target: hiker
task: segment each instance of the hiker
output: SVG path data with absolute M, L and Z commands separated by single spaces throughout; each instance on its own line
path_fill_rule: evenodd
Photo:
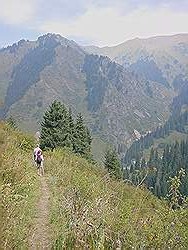
M 38 175 L 44 175 L 44 168 L 43 163 L 44 159 L 43 156 L 42 151 L 39 146 L 38 144 L 37 146 L 34 150 L 34 160 L 38 170 Z

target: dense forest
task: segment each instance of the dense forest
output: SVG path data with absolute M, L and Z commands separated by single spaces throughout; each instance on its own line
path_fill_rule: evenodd
M 170 183 L 170 177 L 177 176 L 180 170 L 184 168 L 184 173 L 182 177 L 180 189 L 181 194 L 188 197 L 188 139 L 182 141 L 179 143 L 177 142 L 171 145 L 166 144 L 161 157 L 156 149 L 151 148 L 149 160 L 147 162 L 144 157 L 132 160 L 131 164 L 126 166 L 124 173 L 124 178 L 130 180 L 133 184 L 138 185 L 143 181 L 148 188 L 158 197 L 166 197 L 169 191 Z

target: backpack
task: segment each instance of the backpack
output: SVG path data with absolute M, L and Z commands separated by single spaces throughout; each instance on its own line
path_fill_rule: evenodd
M 39 150 L 37 153 L 36 161 L 38 165 L 39 164 L 42 162 L 42 152 Z

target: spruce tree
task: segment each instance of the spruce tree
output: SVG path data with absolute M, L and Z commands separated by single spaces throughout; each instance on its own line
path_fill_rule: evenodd
M 45 112 L 41 126 L 41 138 L 40 143 L 42 148 L 49 148 L 53 150 L 54 148 L 59 147 L 63 147 L 68 145 L 67 139 L 68 133 L 68 118 L 67 111 L 64 105 L 63 105 L 58 101 L 54 101 L 46 112 Z
M 90 133 L 88 129 L 84 124 L 84 121 L 82 116 L 80 112 L 77 117 L 75 125 L 74 134 L 73 150 L 74 152 L 79 154 L 87 158 L 91 158 L 91 145 L 92 139 Z
M 111 176 L 115 176 L 117 178 L 121 178 L 122 176 L 121 164 L 117 154 L 115 150 L 114 150 L 108 149 L 110 150 L 107 150 L 105 154 L 105 158 L 104 165 L 106 169 L 107 169 Z

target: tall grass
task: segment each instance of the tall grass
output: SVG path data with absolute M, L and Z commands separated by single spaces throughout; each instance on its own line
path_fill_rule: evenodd
M 159 249 L 186 249 L 188 245 L 188 210 L 184 209 L 180 209 L 175 211 L 169 208 L 166 202 L 159 200 L 155 197 L 145 188 L 135 188 L 130 185 L 114 179 L 110 178 L 107 172 L 99 166 L 90 164 L 85 160 L 74 155 L 70 152 L 65 150 L 57 150 L 54 152 L 45 152 L 45 172 L 49 185 L 49 189 L 51 193 L 50 200 L 50 219 L 52 235 L 52 249 L 60 249 Z M 36 205 L 39 194 L 39 178 L 36 174 L 36 169 L 32 166 L 31 153 L 34 145 L 33 139 L 9 128 L 3 124 L 0 124 L 0 160 L 1 176 L 0 180 L 2 195 L 1 222 L 1 244 L 0 249 L 28 249 L 28 239 L 33 226 L 33 219 L 36 214 Z
M 31 150 L 33 147 L 33 139 L 22 134 L 1 123 L 0 126 L 0 161 L 1 175 L 0 179 L 2 196 L 1 217 L 1 249 L 28 249 L 28 238 L 35 212 L 35 205 L 38 194 L 38 181 L 35 172 L 35 170 L 32 165 Z
M 59 150 L 54 153 L 49 153 L 47 159 L 46 167 L 49 178 L 50 187 L 52 191 L 51 202 L 51 221 L 53 228 L 53 249 L 128 249 L 132 248 L 136 249 L 155 248 L 163 249 L 168 248 L 184 248 L 188 245 L 187 232 L 188 215 L 186 210 L 176 211 L 171 210 L 164 201 L 160 201 L 144 188 L 135 188 L 127 184 L 109 178 L 108 174 L 103 170 L 97 166 L 93 166 L 86 161 L 67 152 Z

